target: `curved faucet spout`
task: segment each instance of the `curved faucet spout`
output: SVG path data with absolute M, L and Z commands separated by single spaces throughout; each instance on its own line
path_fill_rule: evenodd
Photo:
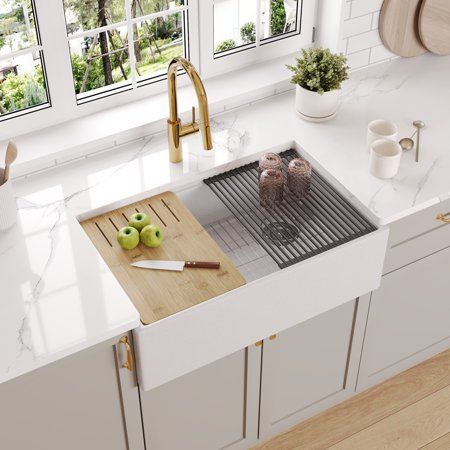
M 168 133 L 170 157 L 171 162 L 180 162 L 182 158 L 181 144 L 180 137 L 189 134 L 197 132 L 200 128 L 202 133 L 203 145 L 206 151 L 213 148 L 212 141 L 208 104 L 206 92 L 204 86 L 198 73 L 194 66 L 187 60 L 181 57 L 177 57 L 172 60 L 168 68 L 168 84 L 169 106 Z M 176 80 L 177 74 L 177 70 L 180 66 L 184 68 L 190 79 L 195 89 L 198 100 L 200 112 L 200 125 L 195 122 L 195 111 L 193 107 L 193 114 L 192 123 L 183 126 L 178 116 L 177 93 Z

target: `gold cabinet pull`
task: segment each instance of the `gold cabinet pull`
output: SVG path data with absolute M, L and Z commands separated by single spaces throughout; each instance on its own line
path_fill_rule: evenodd
M 441 213 L 436 216 L 436 219 L 445 223 L 450 223 L 450 212 L 445 213 L 447 214 L 443 214 Z
M 256 348 L 257 347 L 263 346 L 262 345 L 263 341 L 262 340 L 255 343 Z
M 276 339 L 277 338 L 277 334 L 273 334 L 275 335 L 271 335 L 269 338 L 270 341 L 272 341 Z
M 126 362 L 122 364 L 122 368 L 125 368 L 131 371 L 133 371 L 133 356 L 131 347 L 128 341 L 128 337 L 126 336 L 122 336 L 119 342 L 124 345 L 126 350 L 127 356 L 127 360 Z

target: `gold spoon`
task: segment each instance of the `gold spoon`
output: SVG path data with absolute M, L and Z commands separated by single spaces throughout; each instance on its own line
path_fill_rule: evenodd
M 3 184 L 6 183 L 9 177 L 9 172 L 11 164 L 14 162 L 17 157 L 18 152 L 16 144 L 12 141 L 9 141 L 6 152 L 5 159 L 5 168 L 3 174 Z
M 399 142 L 400 145 L 403 151 L 407 151 L 411 150 L 414 146 L 414 142 L 412 138 L 402 138 Z
M 415 120 L 413 123 L 414 127 L 416 127 L 417 131 L 417 137 L 416 152 L 416 156 L 415 161 L 418 162 L 419 162 L 419 158 L 420 140 L 420 135 L 421 129 L 425 127 L 425 123 L 423 121 L 419 120 Z

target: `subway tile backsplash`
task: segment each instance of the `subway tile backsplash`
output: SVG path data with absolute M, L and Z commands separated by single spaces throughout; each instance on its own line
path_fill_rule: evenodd
M 373 64 L 392 59 L 396 56 L 384 47 L 378 33 L 378 23 L 380 11 L 383 0 L 345 0 L 343 31 L 343 39 L 340 46 L 342 52 L 346 54 L 352 70 L 361 68 Z

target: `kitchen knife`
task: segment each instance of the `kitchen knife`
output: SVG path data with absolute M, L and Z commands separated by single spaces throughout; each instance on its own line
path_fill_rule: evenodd
M 220 267 L 220 262 L 191 261 L 174 261 L 152 260 L 142 260 L 131 264 L 131 265 L 135 267 L 158 270 L 181 271 L 185 268 L 196 268 L 219 269 Z

